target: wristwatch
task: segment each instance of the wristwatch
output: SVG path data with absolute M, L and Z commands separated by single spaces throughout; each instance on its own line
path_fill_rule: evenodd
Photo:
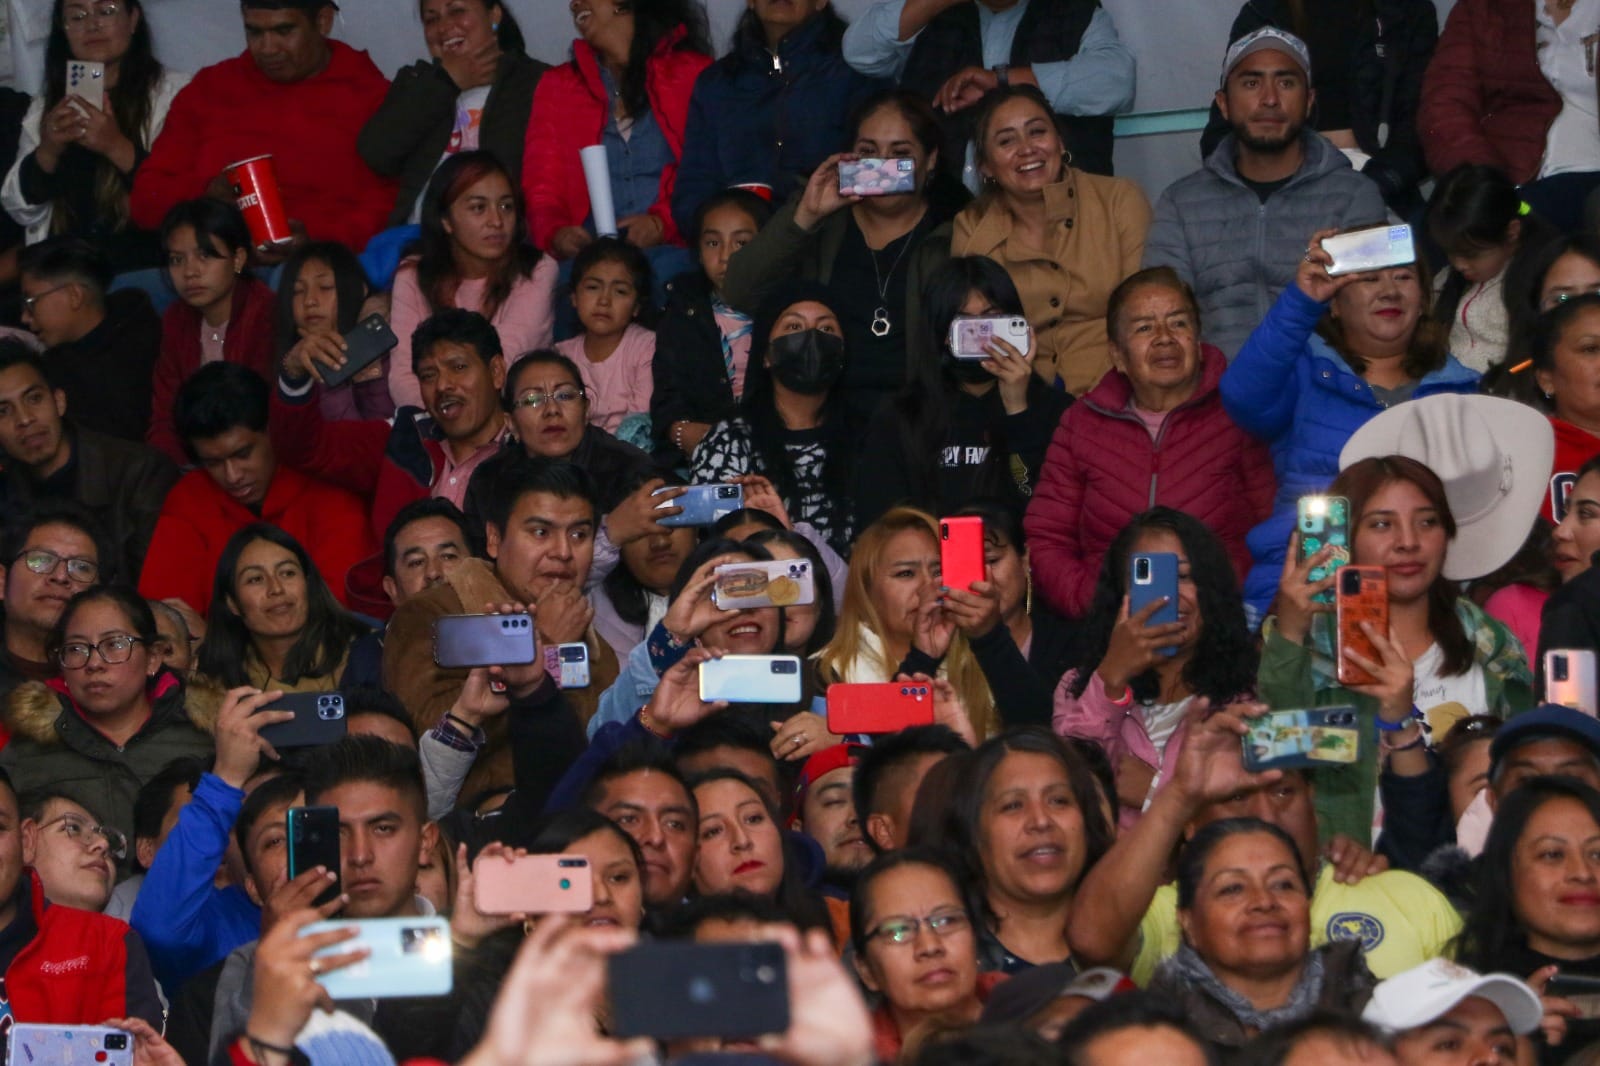
M 1002 63 L 991 68 L 992 72 L 996 75 L 999 88 L 1004 88 L 1009 86 L 1009 64 Z

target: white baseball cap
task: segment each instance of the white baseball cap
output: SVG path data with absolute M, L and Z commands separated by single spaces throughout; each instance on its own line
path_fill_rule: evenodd
M 1363 1020 L 1391 1033 L 1410 1031 L 1433 1023 L 1469 997 L 1480 997 L 1493 1003 L 1503 1014 L 1514 1034 L 1527 1034 L 1538 1029 L 1543 1016 L 1541 999 L 1523 980 L 1508 974 L 1481 975 L 1468 968 L 1443 958 L 1436 958 L 1379 983 L 1362 1015 Z

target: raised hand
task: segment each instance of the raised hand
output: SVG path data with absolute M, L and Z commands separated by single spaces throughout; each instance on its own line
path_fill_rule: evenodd
M 1248 720 L 1268 712 L 1265 704 L 1253 703 L 1232 704 L 1208 715 L 1211 705 L 1203 698 L 1195 699 L 1186 715 L 1188 727 L 1182 747 L 1167 786 L 1177 791 L 1192 809 L 1269 785 L 1281 779 L 1283 773 L 1275 769 L 1253 774 L 1244 767 L 1242 739 L 1248 732 Z
M 857 196 L 844 196 L 839 191 L 839 162 L 844 161 L 854 161 L 859 158 L 856 154 L 841 153 L 830 156 L 821 163 L 808 180 L 794 215 L 795 224 L 803 231 L 810 232 L 824 218 L 842 208 L 860 202 L 862 198 Z
M 266 726 L 294 720 L 293 711 L 264 711 L 260 709 L 285 695 L 281 690 L 261 691 L 248 686 L 231 689 L 226 695 L 216 723 L 216 754 L 213 774 L 235 789 L 241 789 L 258 768 L 262 757 L 276 761 L 280 758 L 273 746 L 260 736 L 260 730 Z
M 1150 618 L 1168 602 L 1165 597 L 1147 604 L 1138 611 L 1130 614 L 1128 597 L 1124 597 L 1119 613 L 1119 620 L 1112 632 L 1106 653 L 1097 669 L 1108 694 L 1115 699 L 1126 691 L 1132 680 L 1166 660 L 1163 650 L 1181 642 L 1186 628 L 1184 623 L 1178 622 L 1149 625 Z
M 1297 531 L 1292 536 L 1281 575 L 1277 599 L 1277 633 L 1295 644 L 1304 644 L 1315 614 L 1330 612 L 1330 606 L 1315 599 L 1318 594 L 1332 588 L 1338 572 L 1329 573 L 1320 580 L 1312 581 L 1310 577 L 1312 570 L 1332 560 L 1334 549 L 1327 545 L 1305 560 L 1300 560 L 1300 535 Z

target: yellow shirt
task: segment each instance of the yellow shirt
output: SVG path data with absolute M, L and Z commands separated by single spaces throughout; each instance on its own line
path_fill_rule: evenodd
M 1310 909 L 1312 949 L 1337 940 L 1362 940 L 1370 970 L 1382 980 L 1429 960 L 1447 954 L 1451 942 L 1460 931 L 1463 920 L 1447 898 L 1427 881 L 1409 872 L 1389 871 L 1365 878 L 1353 886 L 1334 882 L 1332 865 L 1324 865 L 1317 879 Z M 1181 941 L 1175 883 L 1160 887 L 1140 924 L 1140 946 L 1130 974 L 1141 987 L 1148 984 L 1160 962 L 1176 953 Z

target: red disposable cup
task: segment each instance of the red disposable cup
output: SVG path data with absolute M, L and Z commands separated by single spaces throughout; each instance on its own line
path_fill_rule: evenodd
M 293 238 L 272 163 L 272 155 L 264 155 L 231 164 L 225 168 L 225 174 L 233 190 L 237 205 L 244 217 L 256 247 L 266 247 L 291 243 Z
M 771 186 L 764 183 L 751 182 L 738 184 L 732 188 L 749 192 L 770 203 L 773 197 L 773 190 Z

